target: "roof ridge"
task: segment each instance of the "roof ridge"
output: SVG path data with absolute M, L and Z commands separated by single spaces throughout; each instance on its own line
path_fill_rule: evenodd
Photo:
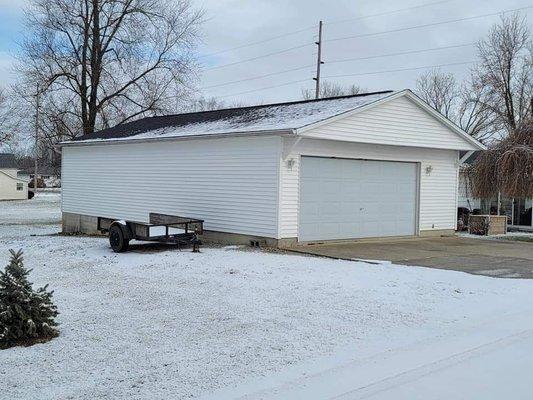
M 235 107 L 222 108 L 213 110 L 197 111 L 188 112 L 182 113 L 168 114 L 157 116 L 147 117 L 143 119 L 173 117 L 181 115 L 200 114 L 224 111 L 230 110 L 247 109 L 254 109 L 266 107 L 281 106 L 295 104 L 301 104 L 314 102 L 325 101 L 348 98 L 370 96 L 370 95 L 392 93 L 395 91 L 393 90 L 385 90 L 381 91 L 369 92 L 347 95 L 336 96 L 316 99 L 301 100 L 273 103 L 259 104 L 247 106 Z

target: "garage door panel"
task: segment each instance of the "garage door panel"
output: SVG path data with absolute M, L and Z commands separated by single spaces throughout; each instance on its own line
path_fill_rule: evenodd
M 299 239 L 303 241 L 386 236 L 415 235 L 416 210 L 417 170 L 415 163 L 335 159 L 303 156 L 301 162 Z

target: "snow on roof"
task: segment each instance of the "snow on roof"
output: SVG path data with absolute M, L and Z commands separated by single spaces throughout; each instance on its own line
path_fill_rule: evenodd
M 74 142 L 91 142 L 100 141 L 165 138 L 238 133 L 278 131 L 288 131 L 309 125 L 361 107 L 392 95 L 393 91 L 386 91 L 323 99 L 245 107 L 202 112 L 153 117 L 149 117 L 75 138 Z

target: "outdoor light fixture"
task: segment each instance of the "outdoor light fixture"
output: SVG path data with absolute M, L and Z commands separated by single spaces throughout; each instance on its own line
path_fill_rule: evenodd
M 432 173 L 433 167 L 430 165 L 425 168 L 426 175 L 431 175 L 431 171 Z
M 293 170 L 292 169 L 295 163 L 296 162 L 294 158 L 292 158 L 287 161 L 287 167 L 289 170 Z

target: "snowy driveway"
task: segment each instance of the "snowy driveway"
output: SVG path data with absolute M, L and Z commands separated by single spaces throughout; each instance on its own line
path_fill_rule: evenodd
M 21 225 L 25 217 L 18 214 L 10 225 L 0 225 L 0 265 L 7 264 L 9 248 L 23 248 L 27 266 L 33 269 L 30 278 L 37 285 L 49 283 L 59 310 L 60 336 L 46 344 L 0 351 L 0 399 L 151 399 L 202 398 L 218 399 L 243 398 L 274 398 L 285 390 L 312 388 L 316 398 L 365 398 L 369 393 L 360 390 L 366 387 L 377 388 L 380 381 L 392 383 L 404 373 L 488 344 L 518 332 L 530 330 L 531 312 L 524 308 L 533 303 L 533 281 L 494 279 L 450 271 L 385 264 L 381 265 L 227 248 L 205 248 L 201 254 L 164 249 L 155 251 L 138 250 L 118 255 L 111 252 L 104 238 L 49 235 L 60 230 L 58 225 Z M 506 350 L 490 352 L 492 358 L 469 366 L 468 382 L 463 381 L 460 393 L 475 394 L 484 399 L 518 377 L 521 366 L 531 371 L 528 332 L 514 345 L 506 338 Z M 411 398 L 408 390 L 431 392 L 433 400 L 451 398 L 445 388 L 454 387 L 460 376 L 433 369 L 430 375 L 419 374 L 405 386 L 405 398 Z M 381 399 L 400 399 L 398 392 L 377 391 Z M 513 398 L 530 398 L 529 392 L 513 392 Z M 304 392 L 292 392 L 296 395 L 282 398 L 307 398 Z M 526 349 L 521 357 L 515 357 L 516 347 Z M 323 391 L 333 386 L 343 390 L 335 393 Z M 490 365 L 499 365 L 506 370 L 496 370 Z M 502 375 L 498 382 L 494 374 Z

